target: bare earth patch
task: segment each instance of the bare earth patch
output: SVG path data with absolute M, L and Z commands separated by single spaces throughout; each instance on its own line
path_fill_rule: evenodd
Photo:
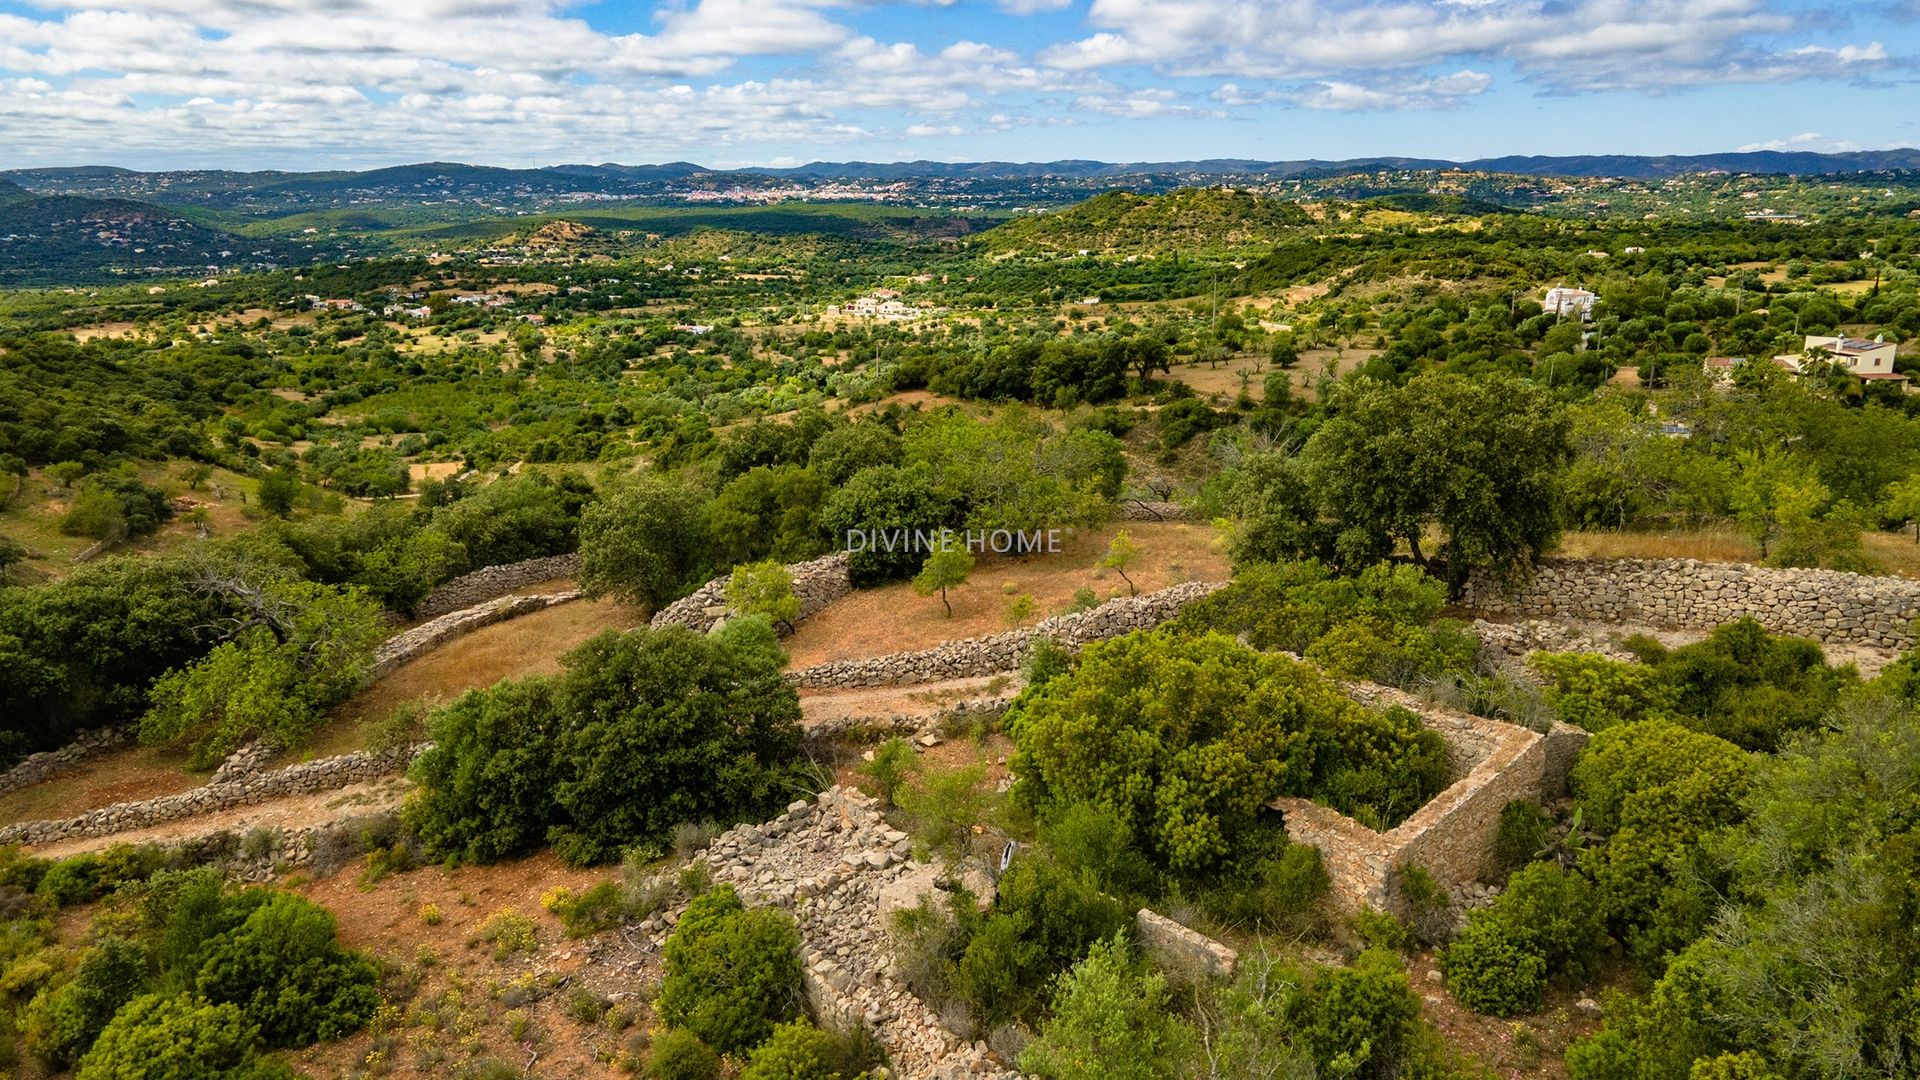
M 626 1036 L 566 1015 L 570 995 L 578 987 L 609 997 L 618 995 L 640 1019 L 628 1032 L 643 1030 L 651 1017 L 638 991 L 659 979 L 658 952 L 633 945 L 617 929 L 570 941 L 556 918 L 541 908 L 542 895 L 561 885 L 578 893 L 618 873 L 614 868 L 573 869 L 546 852 L 516 862 L 452 869 L 428 867 L 388 877 L 365 889 L 353 867 L 325 879 L 296 885 L 297 890 L 337 915 L 341 940 L 421 977 L 411 1001 L 396 1002 L 404 1012 L 434 1012 L 456 1029 L 430 1032 L 425 1025 L 398 1024 L 377 1071 L 365 1068 L 378 1036 L 371 1030 L 285 1055 L 298 1071 L 316 1077 L 360 1076 L 447 1077 L 468 1061 L 489 1055 L 535 1077 L 603 1078 L 626 1076 L 607 1061 Z M 488 944 L 470 944 L 487 916 L 508 907 L 534 920 L 538 947 L 499 959 Z M 518 1008 L 525 1013 L 523 1038 L 513 1037 L 507 1013 Z M 421 913 L 429 903 L 439 911 L 440 925 L 428 926 Z M 530 977 L 556 986 L 533 988 Z
M 65 773 L 0 796 L 0 823 L 67 818 L 120 802 L 139 801 L 187 790 L 205 782 L 206 775 L 186 772 L 186 755 L 182 749 L 128 746 L 98 754 Z
M 1127 522 L 1103 527 L 1068 539 L 1060 553 L 1012 557 L 982 556 L 967 584 L 948 591 L 954 614 L 947 616 L 938 596 L 920 597 L 904 582 L 856 592 L 806 620 L 786 643 L 793 667 L 934 647 L 946 641 L 997 633 L 1059 613 L 1071 605 L 1076 589 L 1090 588 L 1101 601 L 1129 593 L 1119 573 L 1096 566 L 1114 533 L 1125 528 L 1141 552 L 1127 572 L 1142 593 L 1189 581 L 1227 580 L 1231 572 L 1212 525 L 1182 522 Z M 1019 595 L 1033 596 L 1033 615 L 1016 623 L 1007 619 L 1009 604 Z
M 402 777 L 389 775 L 332 790 L 273 799 L 250 805 L 216 811 L 145 828 L 126 831 L 107 836 L 71 839 L 32 848 L 33 854 L 47 858 L 60 858 L 121 844 L 180 841 L 230 831 L 238 834 L 260 826 L 304 827 L 332 819 L 399 807 L 411 785 Z

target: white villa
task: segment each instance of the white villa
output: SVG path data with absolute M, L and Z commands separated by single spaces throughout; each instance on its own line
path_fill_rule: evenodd
M 1584 289 L 1559 286 L 1548 290 L 1541 303 L 1543 312 L 1562 317 L 1576 314 L 1584 321 L 1591 319 L 1593 306 L 1597 300 L 1597 294 Z
M 1893 371 L 1897 345 L 1877 339 L 1869 341 L 1839 336 L 1806 335 L 1804 339 L 1802 354 L 1786 354 L 1775 358 L 1782 366 L 1797 373 L 1802 373 L 1810 362 L 1821 360 L 1843 366 L 1848 373 L 1867 380 L 1907 381 L 1907 376 Z

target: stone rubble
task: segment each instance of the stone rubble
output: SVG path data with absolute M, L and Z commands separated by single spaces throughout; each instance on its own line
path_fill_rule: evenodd
M 737 826 L 718 837 L 702 855 L 717 881 L 732 884 L 745 903 L 780 907 L 795 916 L 803 942 L 803 980 L 814 1013 L 830 1023 L 862 1023 L 872 1030 L 889 1053 L 892 1075 L 912 1078 L 1013 1080 L 1017 1077 L 980 1045 L 958 1038 L 893 974 L 888 923 L 881 904 L 883 892 L 894 910 L 905 903 L 899 883 L 933 882 L 939 876 L 911 860 L 912 840 L 885 822 L 876 801 L 851 788 L 832 787 L 812 802 L 798 801 L 773 822 Z

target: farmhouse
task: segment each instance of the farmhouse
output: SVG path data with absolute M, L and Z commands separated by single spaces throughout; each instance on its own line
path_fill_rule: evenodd
M 1814 363 L 1829 363 L 1843 367 L 1848 373 L 1863 379 L 1906 382 L 1908 377 L 1893 370 L 1897 345 L 1877 339 L 1869 341 L 1839 336 L 1806 335 L 1801 354 L 1787 354 L 1775 358 L 1784 368 L 1803 375 Z
M 1582 288 L 1571 288 L 1560 286 L 1548 290 L 1541 303 L 1544 312 L 1562 317 L 1576 314 L 1584 321 L 1591 319 L 1593 306 L 1597 300 L 1597 294 Z

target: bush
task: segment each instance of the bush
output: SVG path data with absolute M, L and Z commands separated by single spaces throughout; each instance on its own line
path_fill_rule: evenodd
M 798 1014 L 800 981 L 799 938 L 788 916 L 772 909 L 745 909 L 731 887 L 724 885 L 691 902 L 662 949 L 664 972 L 658 1002 L 662 1017 L 671 1025 L 685 1027 L 722 1052 L 741 1051 L 766 1039 L 775 1025 Z
M 966 942 L 952 971 L 952 986 L 978 1022 L 989 1027 L 1034 1013 L 1048 979 L 1081 959 L 1092 944 L 1131 925 L 1129 909 L 1122 902 L 1100 891 L 1089 878 L 1048 859 L 1030 856 L 1018 860 L 1000 879 L 995 905 Z
M 151 994 L 134 999 L 117 1012 L 79 1066 L 75 1080 L 186 1080 L 216 1076 L 226 1080 L 266 1080 L 271 1077 L 292 1077 L 291 1069 L 253 1058 L 259 1032 L 236 1005 L 201 1003 L 182 995 Z
M 334 915 L 312 902 L 290 893 L 275 893 L 257 906 L 240 926 L 210 949 L 193 982 L 199 993 L 211 1003 L 239 1005 L 248 1022 L 259 1026 L 261 1040 L 274 1047 L 294 1047 L 351 1033 L 365 1023 L 379 1003 L 376 968 L 370 960 L 336 942 Z
M 770 1037 L 752 1051 L 746 1068 L 741 1074 L 741 1080 L 840 1080 L 861 1074 L 868 1062 L 862 1059 L 852 1041 L 802 1021 L 778 1025 Z
M 433 857 L 485 861 L 528 850 L 545 840 L 573 864 L 610 861 L 636 842 L 663 844 L 673 826 L 686 821 L 760 819 L 788 795 L 799 745 L 799 699 L 780 678 L 777 661 L 760 650 L 737 647 L 723 635 L 701 635 L 676 627 L 655 631 L 601 634 L 562 658 L 567 670 L 559 678 L 532 678 L 465 695 L 436 717 L 431 729 L 437 745 L 416 760 L 411 774 L 424 790 L 409 805 L 407 819 Z
M 670 1029 L 654 1038 L 646 1056 L 645 1073 L 647 1080 L 714 1080 L 720 1073 L 719 1054 L 688 1029 Z
M 1278 854 L 1265 856 L 1224 876 L 1221 882 L 1200 895 L 1201 902 L 1211 917 L 1260 933 L 1308 934 L 1320 929 L 1323 919 L 1323 901 L 1331 885 L 1317 847 L 1306 844 L 1286 844 Z
M 1494 841 L 1493 856 L 1500 873 L 1504 876 L 1532 861 L 1547 848 L 1549 841 L 1549 818 L 1545 810 L 1533 801 L 1517 800 L 1508 803 L 1502 809 Z
M 906 739 L 896 736 L 883 741 L 874 751 L 872 759 L 858 766 L 857 771 L 871 782 L 871 790 L 885 808 L 895 805 L 896 797 L 911 775 L 921 770 L 919 756 Z
M 1269 801 L 1280 794 L 1322 798 L 1348 813 L 1370 812 L 1389 824 L 1430 798 L 1444 780 L 1445 744 L 1439 735 L 1404 717 L 1367 711 L 1309 666 L 1253 650 L 1217 633 L 1186 640 L 1162 630 L 1087 645 L 1075 670 L 1022 697 L 1006 720 L 1015 742 L 1016 798 L 1043 816 L 1074 802 L 1103 803 L 1121 816 L 1155 864 L 1179 877 L 1201 878 L 1229 859 L 1239 838 L 1261 818 Z
M 493 944 L 495 959 L 504 959 L 518 952 L 531 951 L 538 947 L 537 932 L 532 919 L 510 907 L 495 911 L 484 920 L 476 932 L 473 941 Z
M 1655 670 L 1645 665 L 1616 661 L 1591 653 L 1535 653 L 1527 662 L 1550 682 L 1546 698 L 1560 720 L 1595 733 L 1617 724 L 1670 717 L 1677 695 Z
M 86 1052 L 122 1005 L 137 994 L 147 979 L 147 955 L 137 944 L 111 935 L 86 950 L 69 983 L 39 994 L 31 1001 L 25 1016 L 25 1040 L 34 1057 L 56 1069 L 68 1069 Z
M 1726 741 L 1656 719 L 1611 728 L 1593 737 L 1572 771 L 1572 786 L 1586 825 L 1609 841 L 1582 853 L 1581 866 L 1594 882 L 1599 907 L 1612 932 L 1639 958 L 1653 964 L 1668 950 L 1684 945 L 1704 927 L 1709 907 L 1686 888 L 1685 866 L 1705 834 L 1738 821 L 1751 767 L 1748 755 Z
M 1546 983 L 1551 976 L 1577 983 L 1588 975 L 1606 937 L 1591 889 L 1585 879 L 1552 863 L 1535 863 L 1513 874 L 1501 896 L 1491 906 L 1471 912 L 1466 929 L 1447 951 L 1441 961 L 1450 987 L 1459 1001 L 1473 1010 L 1502 1016 L 1537 1011 L 1543 1003 Z
M 582 514 L 579 529 L 581 563 L 579 579 L 583 588 L 595 594 L 609 594 L 638 603 L 659 606 L 684 594 L 702 581 L 710 568 L 711 546 L 706 493 L 670 478 L 648 474 L 607 491 Z
M 1135 845 L 1130 823 L 1110 808 L 1094 803 L 1078 802 L 1068 805 L 1041 824 L 1040 837 L 1047 850 L 1065 867 L 1085 874 L 1104 891 L 1119 896 L 1143 896 L 1159 892 L 1159 875 Z
M 957 856 L 963 853 L 972 836 L 971 829 L 984 815 L 986 798 L 980 787 L 987 771 L 982 763 L 948 769 L 922 769 L 918 782 L 899 788 L 895 795 L 907 829 L 932 848 Z
M 579 938 L 608 929 L 617 924 L 624 913 L 624 900 L 619 883 L 610 880 L 598 883 L 578 896 L 563 888 L 554 889 L 543 898 L 543 906 L 560 919 L 568 937 Z
M 1084 959 L 1058 980 L 1053 997 L 1052 1014 L 1018 1059 L 1021 1070 L 1049 1080 L 1149 1080 L 1184 1075 L 1193 1041 L 1192 1031 L 1177 1018 L 1163 975 L 1147 971 L 1134 959 L 1124 939 L 1117 935 L 1094 943 Z

